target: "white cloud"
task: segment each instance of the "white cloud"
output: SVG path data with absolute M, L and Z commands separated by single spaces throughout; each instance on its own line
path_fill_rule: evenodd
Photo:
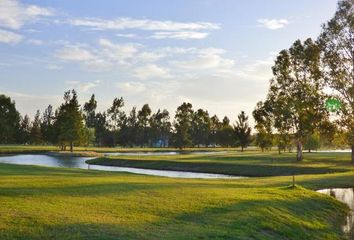
M 100 82 L 99 80 L 95 80 L 97 81 L 89 82 L 71 81 L 66 81 L 66 85 L 67 84 L 69 88 L 78 90 L 78 92 L 85 93 L 98 86 Z
M 39 46 L 44 44 L 45 43 L 41 40 L 37 39 L 28 39 L 26 42 L 33 45 Z
M 290 23 L 289 22 L 287 19 L 259 19 L 256 21 L 260 24 L 259 26 L 272 30 L 275 30 L 283 28 Z
M 198 30 L 213 30 L 221 28 L 218 24 L 207 22 L 184 22 L 166 21 L 162 21 L 146 19 L 139 19 L 125 18 L 120 18 L 115 19 L 111 20 L 107 20 L 98 18 L 83 18 L 73 19 L 68 22 L 75 26 L 80 26 L 89 28 L 93 30 L 116 30 L 135 29 L 151 31 L 175 31 Z
M 144 80 L 152 78 L 169 78 L 171 77 L 168 70 L 155 64 L 147 64 L 147 65 L 140 67 L 136 68 L 134 72 L 136 77 Z
M 34 5 L 25 5 L 16 0 L 0 0 L 0 26 L 3 27 L 13 29 L 20 29 L 23 25 L 37 20 L 41 17 L 53 15 L 53 11 L 49 8 L 45 8 Z
M 121 90 L 124 94 L 132 95 L 139 94 L 145 91 L 146 89 L 146 88 L 145 84 L 138 82 L 126 82 L 122 83 L 116 83 L 116 87 Z
M 190 39 L 203 39 L 205 38 L 210 34 L 205 32 L 191 31 L 167 31 L 165 32 L 155 32 L 151 37 L 151 38 L 158 39 L 179 39 L 183 40 Z
M 124 44 L 115 44 L 110 41 L 106 39 L 99 39 L 99 44 L 102 48 L 99 52 L 104 55 L 104 57 L 120 63 L 125 63 L 125 60 L 132 57 L 138 52 L 139 44 L 128 43 Z
M 130 34 L 126 33 L 119 33 L 121 34 L 116 34 L 117 37 L 130 38 L 136 38 L 139 37 L 135 34 L 128 33 Z
M 77 61 L 85 61 L 92 60 L 94 59 L 94 55 L 88 50 L 80 46 L 67 46 L 57 51 L 55 54 L 56 57 L 62 60 Z
M 173 62 L 176 67 L 187 69 L 203 70 L 208 69 L 216 69 L 219 71 L 229 69 L 234 66 L 235 61 L 232 59 L 225 58 L 221 55 L 225 53 L 225 50 L 221 49 L 213 48 L 205 48 L 203 49 L 194 50 L 194 52 L 198 55 L 194 55 L 190 60 L 184 61 L 175 61 Z
M 0 29 L 0 43 L 13 44 L 19 43 L 22 39 L 23 38 L 22 35 L 9 31 Z
M 47 69 L 52 70 L 61 70 L 62 68 L 62 67 L 55 64 L 48 64 L 46 67 Z

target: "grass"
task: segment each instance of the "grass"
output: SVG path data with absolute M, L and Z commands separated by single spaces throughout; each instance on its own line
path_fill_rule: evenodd
M 87 161 L 91 164 L 113 166 L 131 167 L 152 169 L 185 171 L 214 173 L 244 176 L 273 176 L 328 173 L 343 172 L 354 170 L 354 166 L 350 164 L 350 157 L 348 153 L 304 153 L 305 158 L 303 162 L 294 162 L 295 157 L 293 153 L 284 153 L 280 155 L 274 152 L 264 153 L 254 151 L 245 153 L 237 152 L 211 154 L 210 155 L 202 154 L 167 155 L 163 156 L 119 156 L 103 157 Z
M 172 167 L 181 170 L 205 170 L 244 175 L 251 174 L 262 176 L 275 175 L 285 170 L 289 172 L 297 171 L 295 188 L 289 187 L 293 177 L 287 176 L 257 177 L 237 180 L 227 179 L 180 179 L 88 170 L 43 167 L 0 164 L 0 239 L 302 239 L 344 239 L 341 229 L 348 209 L 345 205 L 328 196 L 317 193 L 313 190 L 332 187 L 354 187 L 354 170 L 348 153 L 319 153 L 305 154 L 304 163 L 293 163 L 294 154 L 261 153 L 256 151 L 246 152 L 216 153 L 211 155 L 193 154 L 170 156 L 132 156 L 101 158 L 94 161 L 107 161 L 114 164 L 139 164 L 143 167 L 149 166 L 162 169 Z

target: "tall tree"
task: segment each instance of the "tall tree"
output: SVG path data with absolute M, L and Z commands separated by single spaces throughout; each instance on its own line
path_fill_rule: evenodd
M 235 143 L 234 130 L 231 125 L 230 123 L 230 119 L 226 116 L 225 116 L 220 124 L 219 130 L 218 133 L 218 141 L 221 146 L 225 147 L 229 147 L 234 145 Z
M 70 150 L 72 153 L 75 142 L 79 142 L 83 136 L 84 132 L 83 116 L 80 110 L 80 106 L 78 102 L 77 95 L 75 90 L 71 90 L 64 93 L 64 103 L 60 106 L 58 111 L 56 123 L 56 127 L 58 130 L 58 139 L 59 143 L 63 146 L 62 149 L 65 149 L 66 144 L 70 144 Z
M 297 162 L 303 159 L 302 145 L 305 137 L 312 134 L 315 130 L 320 128 L 322 121 L 328 119 L 328 112 L 325 108 L 324 103 L 325 96 L 322 90 L 322 86 L 320 83 L 321 76 L 320 65 L 320 50 L 317 44 L 310 39 L 308 39 L 303 43 L 297 39 L 289 50 L 282 50 L 277 57 L 274 65 L 272 69 L 274 77 L 271 81 L 270 88 L 267 100 L 271 103 L 275 127 L 284 130 L 291 129 L 296 137 L 297 153 Z
M 96 118 L 96 114 L 97 102 L 93 93 L 89 101 L 85 103 L 83 108 L 84 112 L 85 122 L 87 128 L 94 128 L 95 126 Z
M 193 113 L 192 104 L 190 103 L 185 103 L 185 102 L 177 108 L 175 116 L 174 129 L 175 129 L 174 142 L 175 146 L 181 149 L 182 149 L 187 146 L 191 146 L 192 144 L 191 130 Z
M 19 129 L 20 121 L 20 115 L 15 106 L 15 102 L 11 101 L 11 98 L 8 97 L 4 95 L 0 95 L 0 144 L 7 144 L 14 143 L 17 141 Z
M 203 109 L 198 109 L 198 110 L 194 112 L 192 119 L 192 138 L 193 144 L 199 146 L 201 145 L 208 146 L 210 142 L 209 136 L 210 134 L 210 128 L 211 126 L 210 119 L 208 111 L 204 111 Z
M 40 112 L 38 109 L 35 115 L 34 119 L 32 123 L 30 137 L 31 135 L 31 143 L 33 144 L 37 144 L 37 145 L 42 143 L 43 141 L 41 128 L 42 122 L 41 124 Z
M 338 122 L 348 133 L 348 142 L 352 149 L 351 159 L 354 163 L 354 0 L 341 0 L 338 4 L 337 10 L 333 18 L 324 25 L 322 32 L 319 38 L 319 42 L 322 50 L 322 58 L 324 65 L 323 69 L 325 82 L 327 86 L 334 90 L 334 97 L 341 101 L 341 107 L 338 109 L 337 114 L 340 118 Z
M 238 121 L 236 121 L 236 123 L 234 127 L 236 139 L 237 139 L 237 145 L 241 146 L 241 151 L 243 152 L 246 147 L 251 143 L 251 128 L 249 127 L 248 120 L 248 115 L 247 117 L 244 111 L 241 111 L 241 114 L 238 115 Z
M 31 132 L 30 119 L 28 115 L 23 116 L 25 117 L 21 117 L 19 133 L 19 143 L 23 144 L 27 144 L 30 143 L 30 136 Z
M 256 123 L 255 128 L 257 130 L 256 139 L 256 145 L 260 147 L 263 153 L 264 149 L 265 149 L 273 147 L 272 146 L 273 141 L 272 126 L 272 120 L 267 110 L 267 106 L 262 102 L 258 102 L 256 108 L 252 113 Z
M 54 126 L 55 117 L 54 115 L 53 108 L 50 104 L 45 110 L 42 116 L 41 125 L 41 131 L 43 139 L 46 143 L 55 143 L 56 139 L 55 140 L 56 136 Z
M 139 142 L 142 147 L 148 145 L 149 143 L 149 123 L 151 112 L 151 110 L 148 104 L 144 104 L 141 110 L 138 111 L 138 115 L 139 131 Z
M 151 134 L 150 136 L 153 143 L 157 143 L 160 147 L 166 147 L 168 144 L 170 136 L 171 130 L 171 126 L 169 112 L 166 110 L 161 111 L 160 108 L 158 111 L 151 116 L 150 120 Z

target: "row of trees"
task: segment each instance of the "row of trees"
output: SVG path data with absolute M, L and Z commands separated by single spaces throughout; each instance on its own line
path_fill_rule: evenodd
M 50 104 L 41 115 L 38 110 L 32 122 L 27 115 L 21 117 L 11 99 L 0 94 L 0 144 L 18 143 L 25 144 L 57 144 L 64 151 L 68 146 L 72 152 L 74 145 L 118 146 L 131 147 L 136 146 L 145 147 L 149 146 L 160 147 L 174 146 L 180 148 L 200 146 L 239 146 L 243 149 L 251 143 L 251 129 L 248 123 L 248 118 L 245 113 L 241 112 L 235 124 L 231 125 L 229 118 L 225 116 L 221 122 L 216 115 L 210 117 L 208 111 L 201 109 L 194 111 L 191 103 L 184 103 L 178 107 L 171 123 L 169 111 L 160 109 L 154 114 L 147 103 L 138 111 L 134 106 L 129 113 L 123 112 L 124 102 L 123 98 L 115 98 L 112 105 L 106 112 L 97 112 L 97 102 L 94 95 L 80 108 L 75 90 L 71 90 L 64 93 L 64 101 L 56 111 Z
M 346 143 L 352 147 L 352 159 L 354 163 L 354 11 L 354 0 L 344 0 L 339 2 L 335 16 L 323 26 L 322 32 L 316 41 L 308 39 L 303 42 L 296 40 L 289 49 L 282 50 L 278 55 L 272 68 L 273 73 L 266 101 L 258 103 L 253 113 L 256 122 L 257 138 L 258 145 L 267 148 L 275 134 L 277 143 L 279 149 L 284 149 L 292 138 L 296 140 L 297 156 L 298 162 L 303 159 L 302 150 L 304 142 L 313 140 L 315 136 L 319 134 L 331 140 L 337 132 L 344 132 L 346 136 Z M 339 102 L 336 108 L 327 108 L 329 101 Z

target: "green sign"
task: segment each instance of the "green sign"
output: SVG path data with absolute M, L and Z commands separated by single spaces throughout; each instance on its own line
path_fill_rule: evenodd
M 327 99 L 325 103 L 326 109 L 331 112 L 335 112 L 339 110 L 341 106 L 341 102 L 338 99 L 332 98 L 328 99 Z

